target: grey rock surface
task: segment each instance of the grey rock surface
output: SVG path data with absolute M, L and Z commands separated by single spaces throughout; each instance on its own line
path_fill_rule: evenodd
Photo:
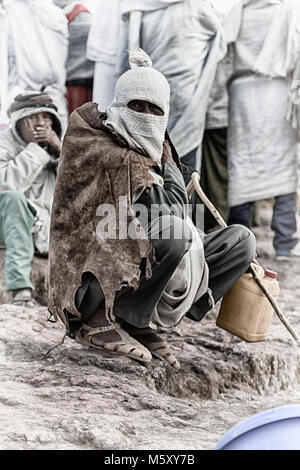
M 42 358 L 50 348 L 61 341 L 65 329 L 61 323 L 52 324 L 47 321 L 47 307 L 28 309 L 5 304 L 0 306 L 0 449 L 209 449 L 213 448 L 221 437 L 235 424 L 259 411 L 300 401 L 300 353 L 289 334 L 275 316 L 268 340 L 263 343 L 247 343 L 214 326 L 217 310 L 211 313 L 199 324 L 185 319 L 175 330 L 164 332 L 183 367 L 178 373 L 156 358 L 148 367 L 121 356 L 109 357 L 91 349 L 86 349 L 68 338 L 45 359 Z M 271 235 L 267 224 L 256 230 L 261 261 L 266 267 L 278 270 L 282 291 L 279 303 L 293 325 L 300 335 L 300 292 L 298 288 L 300 279 L 300 262 L 276 263 L 272 260 Z M 270 215 L 268 209 L 263 216 L 266 224 Z

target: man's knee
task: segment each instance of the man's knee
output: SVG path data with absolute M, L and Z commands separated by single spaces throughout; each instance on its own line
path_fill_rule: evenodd
M 170 219 L 170 228 L 169 249 L 169 253 L 175 258 L 181 259 L 182 256 L 190 249 L 192 241 L 192 234 L 190 229 L 185 221 L 173 215 Z
M 231 225 L 230 228 L 231 230 L 235 230 L 238 234 L 240 242 L 240 251 L 241 261 L 245 263 L 250 265 L 251 261 L 254 259 L 256 252 L 256 240 L 254 235 L 252 231 L 243 225 L 239 225 Z
M 18 191 L 12 190 L 9 190 L 5 191 L 1 191 L 0 194 L 0 201 L 7 207 L 13 208 L 16 210 L 21 206 L 27 206 L 28 205 L 27 200 L 24 194 Z
M 160 259 L 163 256 L 167 255 L 174 259 L 180 260 L 185 253 L 190 249 L 192 241 L 192 235 L 190 230 L 185 221 L 175 216 L 162 216 L 161 218 L 156 220 L 153 229 L 151 240 L 157 254 Z

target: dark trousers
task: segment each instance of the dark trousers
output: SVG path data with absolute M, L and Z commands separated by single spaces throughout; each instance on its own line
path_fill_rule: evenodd
M 209 285 L 215 302 L 221 299 L 234 285 L 248 269 L 255 255 L 256 243 L 255 238 L 252 232 L 244 227 L 239 225 L 233 225 L 226 228 L 218 230 L 204 236 L 204 246 L 205 258 L 209 268 Z M 199 322 L 211 308 L 211 303 L 207 292 L 191 308 L 188 317 Z
M 298 242 L 298 238 L 293 237 L 297 230 L 296 217 L 296 193 L 276 197 L 273 209 L 273 214 L 271 228 L 274 232 L 273 245 L 277 254 L 288 255 Z M 252 202 L 230 208 L 229 224 L 240 224 L 249 228 L 251 223 L 254 202 Z
M 225 221 L 227 222 L 229 213 L 227 199 L 228 181 L 227 158 L 227 128 L 222 128 L 218 129 L 206 129 L 204 133 L 202 148 L 201 177 L 200 183 L 203 190 L 208 198 L 218 210 Z M 210 229 L 215 228 L 217 224 L 215 219 L 206 207 L 204 218 L 205 223 L 204 227 L 205 233 Z
M 190 245 L 190 239 L 188 235 L 179 240 L 174 238 L 164 239 L 162 230 L 161 238 L 152 240 L 158 262 L 153 268 L 153 274 L 150 280 L 142 279 L 139 288 L 135 291 L 127 289 L 117 294 L 114 310 L 114 315 L 139 328 L 143 328 L 149 325 L 155 308 L 167 284 L 183 256 L 187 251 Z M 204 236 L 204 245 L 205 257 L 209 267 L 209 286 L 212 291 L 214 300 L 218 301 L 237 281 L 247 270 L 254 256 L 255 250 L 255 239 L 253 234 L 243 226 L 232 226 Z M 102 290 L 96 278 L 90 273 L 85 273 L 83 283 L 77 292 L 75 303 L 82 315 L 81 322 L 86 322 L 103 302 L 104 298 Z M 208 294 L 204 294 L 192 307 L 187 316 L 197 321 L 201 320 L 211 308 Z
M 194 171 L 201 172 L 201 177 L 200 184 L 205 194 L 221 214 L 225 221 L 227 221 L 229 213 L 227 199 L 228 178 L 227 163 L 227 128 L 221 128 L 217 129 L 206 129 L 204 133 L 202 145 L 202 154 L 201 169 L 196 167 L 196 156 L 197 148 L 193 151 L 181 158 L 181 162 L 188 168 L 183 174 L 186 186 L 189 182 Z M 214 218 L 208 209 L 204 207 L 204 227 L 197 223 L 196 225 L 201 228 L 206 232 L 210 229 L 215 228 L 217 224 Z M 197 215 L 197 205 L 202 204 L 198 195 L 194 193 L 191 202 L 193 210 L 193 220 L 196 224 L 196 215 L 200 221 L 199 214 L 203 214 L 199 210 Z M 203 225 L 203 221 L 199 222 Z

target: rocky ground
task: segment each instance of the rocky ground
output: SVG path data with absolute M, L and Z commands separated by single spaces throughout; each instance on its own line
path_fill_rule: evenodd
M 247 344 L 215 326 L 216 312 L 211 313 L 200 325 L 186 320 L 173 332 L 166 333 L 183 365 L 178 374 L 157 359 L 147 367 L 126 358 L 102 356 L 99 352 L 85 349 L 69 339 L 61 346 L 52 351 L 48 358 L 42 359 L 48 350 L 62 339 L 64 332 L 63 325 L 47 323 L 47 308 L 27 309 L 1 304 L 0 311 L 0 449 L 212 449 L 224 433 L 242 419 L 275 406 L 300 402 L 300 351 L 278 319 L 274 317 L 268 340 L 263 343 Z M 257 231 L 259 259 L 265 266 L 278 271 L 282 290 L 279 303 L 293 325 L 300 335 L 300 262 L 275 263 L 272 258 L 272 234 L 267 225 L 271 211 L 266 207 L 262 210 L 263 224 Z

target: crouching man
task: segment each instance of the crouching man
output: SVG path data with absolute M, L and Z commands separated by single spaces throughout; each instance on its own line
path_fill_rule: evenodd
M 118 81 L 114 100 L 105 113 L 100 114 L 96 104 L 88 103 L 73 113 L 64 141 L 52 211 L 50 246 L 49 308 L 51 313 L 64 321 L 69 336 L 84 345 L 128 356 L 144 363 L 149 363 L 153 355 L 166 361 L 178 370 L 180 365 L 163 338 L 157 334 L 156 327 L 172 327 L 179 323 L 186 315 L 196 321 L 201 320 L 215 302 L 225 294 L 248 268 L 254 256 L 255 240 L 250 231 L 242 226 L 232 226 L 207 235 L 198 232 L 187 213 L 188 201 L 178 156 L 166 132 L 169 110 L 170 87 L 164 76 L 153 68 L 149 57 L 142 50 L 130 54 L 130 59 L 135 68 L 123 74 Z
M 12 291 L 12 303 L 29 307 L 32 303 L 31 263 L 35 250 L 42 254 L 48 254 L 49 238 L 50 214 L 54 191 L 56 175 L 57 163 L 61 148 L 61 127 L 56 108 L 49 96 L 39 92 L 30 91 L 19 94 L 9 108 L 10 124 L 8 129 L 0 133 L 0 244 L 5 246 L 5 264 L 6 286 L 7 290 Z

